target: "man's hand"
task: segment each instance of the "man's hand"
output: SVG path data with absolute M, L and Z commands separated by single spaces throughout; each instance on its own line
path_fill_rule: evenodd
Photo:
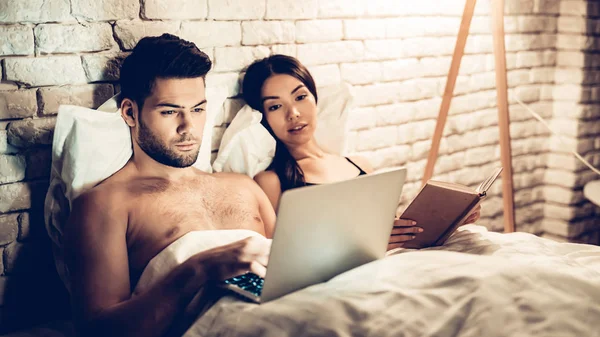
M 481 211 L 481 205 L 478 205 L 471 215 L 470 214 L 464 224 L 470 224 L 474 223 L 480 219 Z
M 193 296 L 181 314 L 177 317 L 177 321 L 171 328 L 168 335 L 182 336 L 202 311 L 208 308 L 206 304 L 214 301 L 219 292 L 205 291 L 203 288 L 207 281 L 219 282 L 250 271 L 264 278 L 272 241 L 261 236 L 251 236 L 236 242 L 204 251 L 193 256 L 185 262 L 187 266 L 184 273 L 186 279 L 179 291 L 191 294 Z
M 206 251 L 198 254 L 199 262 L 204 265 L 206 276 L 209 279 L 216 281 L 221 281 L 247 272 L 251 272 L 261 277 L 265 276 L 271 244 L 271 240 L 263 237 L 252 236 L 242 240 Z
M 419 233 L 423 232 L 423 228 L 415 226 L 418 224 L 415 221 L 407 219 L 395 219 L 394 224 L 388 245 L 388 250 L 389 250 L 401 247 L 404 242 L 412 240 Z

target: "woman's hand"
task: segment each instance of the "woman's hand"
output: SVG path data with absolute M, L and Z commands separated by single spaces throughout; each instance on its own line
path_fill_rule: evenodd
M 394 224 L 388 245 L 388 250 L 397 248 L 402 247 L 403 243 L 412 240 L 419 233 L 423 232 L 423 228 L 416 226 L 418 224 L 414 221 L 409 219 L 395 219 Z
M 464 224 L 470 224 L 474 223 L 480 219 L 481 211 L 481 205 L 478 205 L 471 215 L 470 214 Z

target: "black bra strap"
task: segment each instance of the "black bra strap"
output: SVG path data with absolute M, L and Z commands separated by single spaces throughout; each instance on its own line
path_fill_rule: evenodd
M 359 175 L 365 175 L 366 173 L 365 171 L 350 159 L 347 157 L 345 157 L 347 161 L 351 163 L 353 165 L 358 169 L 360 170 Z

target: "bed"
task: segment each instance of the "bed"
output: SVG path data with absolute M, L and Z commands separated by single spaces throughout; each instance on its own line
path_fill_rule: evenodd
M 600 247 L 580 244 L 560 243 L 525 233 L 504 234 L 489 232 L 483 227 L 475 225 L 462 226 L 442 247 L 419 250 L 400 249 L 390 252 L 387 257 L 341 274 L 327 282 L 312 286 L 263 305 L 249 303 L 237 297 L 226 295 L 199 317 L 185 335 L 189 337 L 216 336 L 468 336 L 600 336 Z M 8 335 L 12 337 L 39 336 L 71 336 L 72 328 L 69 324 L 55 324 L 44 328 Z

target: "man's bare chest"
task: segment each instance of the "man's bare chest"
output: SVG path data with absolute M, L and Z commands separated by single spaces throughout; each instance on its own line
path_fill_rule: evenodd
M 138 196 L 132 201 L 128 229 L 128 245 L 132 267 L 144 267 L 150 259 L 167 246 L 188 232 L 202 230 L 241 229 L 240 228 L 264 232 L 264 226 L 260 217 L 258 203 L 251 191 L 235 189 L 218 186 L 207 188 L 193 188 L 193 186 L 173 187 L 151 193 L 146 193 Z

